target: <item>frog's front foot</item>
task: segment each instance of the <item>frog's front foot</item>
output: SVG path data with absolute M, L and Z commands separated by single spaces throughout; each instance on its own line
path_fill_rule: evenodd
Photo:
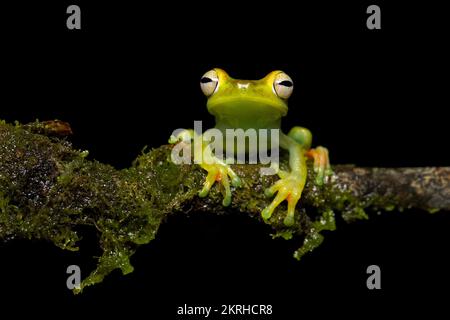
M 231 199 L 230 178 L 231 180 L 231 185 L 238 187 L 241 185 L 241 180 L 233 170 L 227 164 L 217 163 L 211 164 L 202 164 L 202 166 L 208 173 L 202 189 L 199 193 L 199 197 L 206 197 L 212 187 L 216 181 L 220 183 L 222 187 L 222 192 L 224 197 L 222 202 L 224 206 L 229 206 L 231 203 Z
M 282 201 L 287 200 L 288 206 L 287 214 L 284 220 L 284 224 L 287 226 L 292 226 L 294 223 L 294 217 L 295 209 L 296 205 L 300 198 L 305 184 L 305 178 L 300 173 L 296 172 L 292 172 L 283 174 L 281 179 L 279 180 L 272 186 L 265 191 L 266 196 L 270 197 L 277 193 L 276 197 L 274 199 L 271 204 L 264 209 L 261 214 L 264 220 L 268 220 L 272 215 L 275 209 Z
M 326 176 L 331 174 L 331 169 L 329 161 L 328 149 L 320 146 L 309 150 L 306 154 L 306 156 L 314 160 L 314 171 L 316 174 L 315 183 L 319 186 L 323 184 Z

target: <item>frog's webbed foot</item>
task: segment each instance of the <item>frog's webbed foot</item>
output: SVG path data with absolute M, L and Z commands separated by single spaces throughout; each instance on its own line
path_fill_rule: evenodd
M 270 197 L 277 193 L 274 199 L 271 204 L 264 209 L 261 214 L 264 220 L 268 220 L 272 215 L 275 209 L 282 201 L 287 200 L 288 203 L 287 214 L 284 220 L 284 224 L 287 226 L 292 226 L 294 223 L 294 217 L 295 209 L 296 205 L 300 198 L 305 184 L 305 180 L 303 176 L 297 172 L 293 172 L 289 173 L 285 172 L 281 172 L 280 177 L 282 178 L 273 185 L 265 191 L 266 196 Z
M 329 161 L 328 149 L 324 147 L 319 146 L 309 150 L 306 154 L 306 156 L 314 160 L 314 171 L 316 175 L 315 183 L 319 186 L 323 184 L 326 176 L 332 173 Z
M 239 187 L 241 185 L 241 181 L 235 172 L 231 169 L 229 165 L 222 163 L 217 162 L 212 164 L 201 164 L 202 168 L 206 170 L 208 173 L 204 183 L 202 189 L 199 193 L 199 197 L 206 197 L 212 187 L 216 181 L 220 183 L 222 187 L 222 192 L 224 197 L 222 203 L 225 206 L 229 206 L 231 203 L 231 196 L 230 179 L 231 181 L 231 185 L 235 187 Z
M 200 158 L 204 160 L 199 165 L 208 172 L 202 189 L 199 193 L 199 197 L 205 197 L 208 195 L 211 188 L 216 181 L 220 183 L 222 192 L 224 197 L 222 202 L 225 207 L 231 204 L 231 189 L 230 185 L 237 187 L 241 186 L 241 181 L 237 174 L 232 170 L 230 166 L 221 160 L 215 158 L 208 145 L 202 144 L 200 149 L 194 149 L 195 154 L 194 158 Z M 196 136 L 200 141 L 204 140 L 201 136 L 197 136 L 193 129 L 183 129 L 171 135 L 169 142 L 171 144 L 191 144 Z

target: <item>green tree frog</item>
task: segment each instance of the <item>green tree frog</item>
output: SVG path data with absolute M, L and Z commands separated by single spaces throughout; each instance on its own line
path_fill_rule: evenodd
M 292 94 L 294 85 L 292 79 L 282 71 L 273 71 L 260 80 L 245 80 L 233 79 L 223 69 L 215 68 L 205 73 L 200 81 L 201 90 L 207 98 L 207 110 L 215 117 L 217 129 L 222 130 L 240 128 L 244 130 L 251 128 L 256 129 L 280 129 L 282 117 L 286 115 L 288 110 L 288 99 Z M 295 207 L 301 196 L 307 177 L 307 157 L 314 160 L 314 170 L 316 174 L 316 184 L 321 185 L 326 175 L 331 172 L 328 156 L 328 150 L 321 146 L 311 149 L 312 135 L 308 129 L 296 126 L 291 129 L 287 135 L 279 131 L 279 146 L 289 152 L 289 171 L 279 170 L 277 175 L 281 178 L 264 192 L 269 197 L 275 196 L 271 204 L 262 210 L 262 217 L 267 221 L 282 201 L 287 200 L 287 214 L 284 220 L 285 226 L 291 226 L 294 222 Z M 217 182 L 221 184 L 224 196 L 223 205 L 228 206 L 232 199 L 230 185 L 237 187 L 241 186 L 241 180 L 228 164 L 222 160 L 213 158 L 200 163 L 201 167 L 207 171 L 207 177 L 199 194 L 200 198 L 207 196 L 212 186 Z M 177 143 L 186 138 L 191 139 L 194 134 L 192 130 L 187 130 L 182 134 L 170 138 L 169 143 Z

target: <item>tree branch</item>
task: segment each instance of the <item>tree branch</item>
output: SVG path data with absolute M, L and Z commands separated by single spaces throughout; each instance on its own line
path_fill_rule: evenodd
M 197 194 L 205 177 L 204 171 L 197 165 L 176 165 L 169 161 L 171 146 L 162 146 L 139 156 L 130 169 L 117 170 L 110 166 L 86 159 L 87 153 L 75 150 L 64 137 L 71 133 L 69 124 L 58 121 L 13 126 L 0 121 L 0 239 L 28 238 L 45 239 L 64 249 L 78 250 L 78 226 L 90 226 L 98 231 L 103 254 L 99 259 L 98 268 L 84 280 L 78 292 L 86 286 L 101 282 L 106 274 L 119 267 L 125 275 L 133 270 L 129 259 L 138 246 L 150 242 L 155 236 L 161 222 L 170 214 L 194 211 L 206 211 L 219 214 L 232 210 L 237 210 L 263 222 L 259 212 L 272 201 L 264 196 L 264 190 L 277 180 L 277 176 L 260 176 L 260 165 L 234 165 L 234 169 L 244 182 L 242 187 L 234 190 L 232 205 L 228 208 L 223 207 L 221 190 L 215 185 L 207 198 L 199 198 Z M 347 221 L 368 218 L 364 209 L 384 210 L 403 209 L 415 207 L 432 212 L 439 210 L 450 210 L 450 168 L 361 168 L 345 165 L 333 166 L 334 172 L 321 187 L 314 184 L 314 171 L 309 169 L 307 182 L 297 210 L 295 223 L 291 228 L 283 225 L 286 207 L 282 205 L 267 223 L 274 229 L 274 237 L 281 236 L 288 239 L 296 235 L 303 236 L 303 245 L 294 254 L 297 259 L 320 244 L 323 238 L 320 231 L 335 229 L 334 216 L 336 211 Z M 288 165 L 285 158 L 280 165 Z

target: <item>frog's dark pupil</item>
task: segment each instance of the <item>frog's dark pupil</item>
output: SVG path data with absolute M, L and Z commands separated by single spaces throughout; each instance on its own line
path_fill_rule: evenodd
M 212 79 L 211 79 L 207 77 L 202 77 L 204 78 L 201 78 L 200 82 L 203 83 L 207 83 L 212 82 Z
M 282 81 L 278 84 L 288 87 L 292 87 L 293 85 L 293 83 L 292 82 L 288 80 L 283 80 L 285 81 Z

